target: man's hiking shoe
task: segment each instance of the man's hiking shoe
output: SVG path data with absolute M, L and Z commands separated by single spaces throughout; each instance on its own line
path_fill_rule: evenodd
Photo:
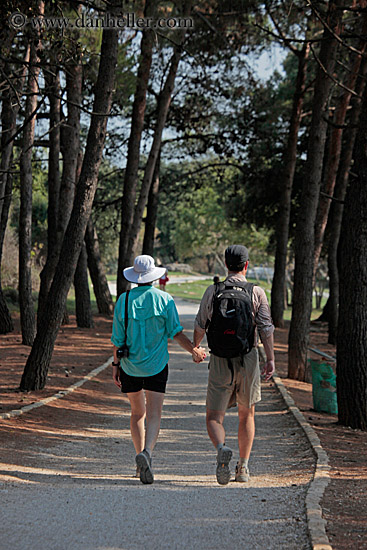
M 216 475 L 218 483 L 222 485 L 225 485 L 229 483 L 231 475 L 230 472 L 229 463 L 231 459 L 232 455 L 232 451 L 228 446 L 224 446 L 218 450 L 217 457 L 217 462 Z
M 152 484 L 154 480 L 153 472 L 151 466 L 151 462 L 152 462 L 151 458 L 146 450 L 143 450 L 142 452 L 136 455 L 136 462 L 137 468 L 140 468 L 140 481 L 144 484 Z
M 235 481 L 238 482 L 248 482 L 250 478 L 249 469 L 245 465 L 241 465 L 238 461 L 236 466 L 235 473 Z

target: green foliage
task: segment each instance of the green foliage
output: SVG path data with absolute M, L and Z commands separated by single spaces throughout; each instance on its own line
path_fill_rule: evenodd
M 158 222 L 159 238 L 158 254 L 166 261 L 170 260 L 189 261 L 196 258 L 202 258 L 206 260 L 206 267 L 209 272 L 213 271 L 215 264 L 223 262 L 223 253 L 227 245 L 236 242 L 246 244 L 251 251 L 252 263 L 264 262 L 268 260 L 268 255 L 267 251 L 270 232 L 265 230 L 259 230 L 253 225 L 246 224 L 240 217 L 235 217 L 231 211 L 232 205 L 236 197 L 239 176 L 238 170 L 232 167 L 217 169 L 213 167 L 204 172 L 195 173 L 198 167 L 194 164 L 187 164 L 185 173 L 177 167 L 173 168 L 176 179 L 172 178 L 171 166 L 163 168 L 162 183 L 163 187 L 160 197 L 160 206 Z

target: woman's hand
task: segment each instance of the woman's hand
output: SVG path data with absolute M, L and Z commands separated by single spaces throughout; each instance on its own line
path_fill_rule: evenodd
M 112 375 L 113 381 L 116 386 L 121 389 L 121 384 L 119 376 L 119 367 L 114 365 L 112 365 L 113 370 L 113 374 Z
M 204 348 L 200 347 L 194 347 L 192 351 L 192 354 L 193 360 L 195 363 L 199 363 L 203 361 L 206 357 L 206 353 Z

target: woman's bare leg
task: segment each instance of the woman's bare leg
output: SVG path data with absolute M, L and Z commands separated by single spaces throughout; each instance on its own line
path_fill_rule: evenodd
M 130 427 L 133 443 L 135 448 L 136 454 L 140 453 L 144 449 L 145 437 L 145 428 L 144 426 L 146 414 L 145 400 L 144 391 L 140 390 L 139 392 L 131 392 L 127 393 L 131 408 Z
M 146 390 L 146 423 L 145 444 L 145 448 L 149 453 L 151 455 L 156 443 L 159 433 L 161 420 L 162 410 L 165 394 L 148 390 Z

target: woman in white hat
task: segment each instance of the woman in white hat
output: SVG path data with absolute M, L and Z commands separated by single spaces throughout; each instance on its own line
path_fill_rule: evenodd
M 115 307 L 112 336 L 114 358 L 113 363 L 113 381 L 128 397 L 131 407 L 130 427 L 136 454 L 137 471 L 143 484 L 153 483 L 154 479 L 151 463 L 151 456 L 159 434 L 162 409 L 168 373 L 168 338 L 174 339 L 179 345 L 192 354 L 193 360 L 200 363 L 205 357 L 205 351 L 200 347 L 195 348 L 192 343 L 184 334 L 173 298 L 168 293 L 163 292 L 152 286 L 153 281 L 158 280 L 165 272 L 165 268 L 156 267 L 151 256 L 143 255 L 135 257 L 134 266 L 124 269 L 125 278 L 138 286 L 120 296 Z M 124 324 L 127 315 L 127 326 Z

